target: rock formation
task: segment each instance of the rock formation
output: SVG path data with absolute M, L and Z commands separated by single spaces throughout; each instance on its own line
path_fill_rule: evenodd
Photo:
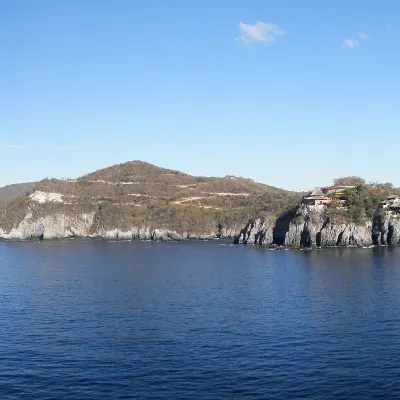
M 221 233 L 212 232 L 200 233 L 177 232 L 166 228 L 153 228 L 149 226 L 132 227 L 128 230 L 117 228 L 98 229 L 95 224 L 95 214 L 78 214 L 71 216 L 59 213 L 42 217 L 36 218 L 29 212 L 18 225 L 8 230 L 0 229 L 0 239 L 11 240 L 49 239 L 78 238 L 90 237 L 93 238 L 102 238 L 108 240 L 144 240 L 167 241 L 198 240 L 210 240 L 220 238 L 233 238 L 237 235 L 237 231 L 233 229 L 223 229 Z
M 353 246 L 366 247 L 374 245 L 400 245 L 400 221 L 396 217 L 385 215 L 378 215 L 372 220 L 359 224 L 351 222 L 333 222 L 322 210 L 310 211 L 305 207 L 300 207 L 295 215 L 288 215 L 287 218 L 278 219 L 274 225 L 258 219 L 244 226 L 238 235 L 234 238 L 234 243 L 240 244 L 279 245 L 296 248 L 328 247 L 337 246 Z
M 251 222 L 243 227 L 239 234 L 235 236 L 234 243 L 237 244 L 249 244 L 268 245 L 273 243 L 273 223 L 270 221 L 265 221 L 258 219 L 253 222 Z

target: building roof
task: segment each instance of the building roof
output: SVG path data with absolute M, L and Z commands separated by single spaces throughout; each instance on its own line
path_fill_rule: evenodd
M 329 200 L 331 199 L 325 196 L 311 196 L 309 197 L 305 197 L 305 200 Z
M 311 194 L 310 197 L 316 197 L 320 196 L 321 197 L 325 197 L 325 195 L 322 191 L 320 187 L 316 187 Z
M 349 189 L 352 189 L 356 187 L 354 186 L 337 186 L 333 187 L 330 187 L 324 188 L 326 192 L 331 193 L 341 193 Z

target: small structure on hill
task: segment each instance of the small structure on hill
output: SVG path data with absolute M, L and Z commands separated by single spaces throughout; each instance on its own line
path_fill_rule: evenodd
M 316 187 L 309 196 L 305 197 L 304 197 L 302 202 L 304 205 L 311 206 L 324 206 L 330 203 L 331 199 L 324 194 L 320 187 Z
M 398 196 L 394 195 L 388 197 L 388 202 L 390 206 L 400 206 L 400 198 Z
M 347 206 L 346 195 L 346 191 L 354 188 L 357 186 L 343 185 L 336 185 L 338 186 L 324 187 L 323 188 L 317 187 L 315 188 L 310 195 L 303 198 L 302 204 L 307 206 L 316 207 L 320 208 L 329 205 L 333 201 L 338 204 L 338 208 L 345 207 Z
M 399 215 L 400 213 L 400 199 L 397 195 L 393 195 L 382 201 L 381 205 L 384 210 L 386 210 L 385 213 L 389 215 Z
M 339 185 L 341 186 L 336 186 L 323 188 L 324 193 L 330 197 L 332 199 L 340 203 L 341 203 L 342 207 L 346 207 L 347 203 L 346 200 L 346 196 L 345 194 L 346 190 L 354 189 L 356 187 L 354 186 L 349 186 Z
M 339 186 L 335 186 L 323 188 L 324 192 L 328 194 L 339 193 L 343 193 L 347 190 L 356 188 L 354 187 L 356 186 L 342 185 L 337 185 Z

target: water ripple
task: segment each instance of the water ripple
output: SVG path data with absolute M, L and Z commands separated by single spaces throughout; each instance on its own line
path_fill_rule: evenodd
M 244 246 L 221 246 L 218 242 L 196 243 L 109 243 L 93 241 L 62 241 L 45 243 L 0 243 L 0 398 L 9 399 L 253 399 L 400 399 L 400 313 L 400 249 L 334 249 L 315 252 L 271 252 Z

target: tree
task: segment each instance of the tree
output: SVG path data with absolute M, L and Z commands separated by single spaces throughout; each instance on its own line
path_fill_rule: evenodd
M 359 185 L 353 189 L 349 189 L 344 192 L 345 197 L 347 206 L 347 211 L 349 216 L 353 222 L 358 223 L 362 222 L 365 212 L 364 199 L 363 194 L 363 186 Z
M 359 177 L 355 176 L 347 176 L 349 177 L 344 177 L 336 179 L 333 180 L 334 185 L 337 186 L 350 186 L 365 185 L 366 181 L 363 179 Z

